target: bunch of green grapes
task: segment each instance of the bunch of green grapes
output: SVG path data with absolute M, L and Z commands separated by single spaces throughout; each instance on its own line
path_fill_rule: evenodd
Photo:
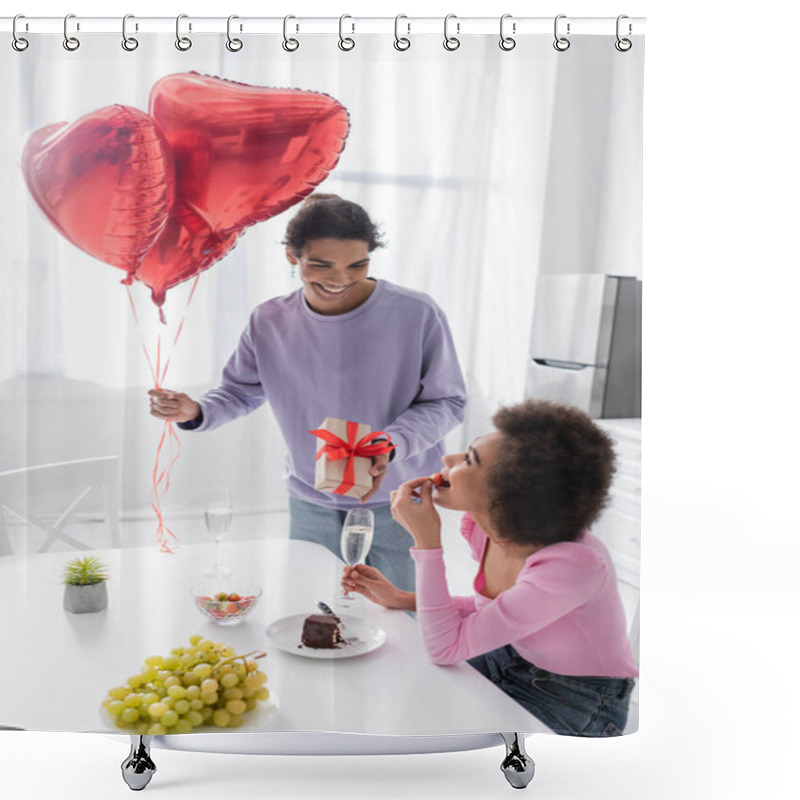
M 193 634 L 188 647 L 175 647 L 167 657 L 157 655 L 146 658 L 142 670 L 127 679 L 127 684 L 110 689 L 102 705 L 113 717 L 118 727 L 140 735 L 158 735 L 189 732 L 204 725 L 234 728 L 241 726 L 246 713 L 256 708 L 258 702 L 267 700 L 270 695 L 265 685 L 267 677 L 256 661 L 267 654 L 259 650 L 238 656 L 232 647 Z

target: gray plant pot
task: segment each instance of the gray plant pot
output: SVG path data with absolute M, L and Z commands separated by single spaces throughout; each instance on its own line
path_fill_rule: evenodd
M 63 604 L 64 609 L 73 613 L 88 613 L 100 611 L 106 608 L 108 600 L 106 581 L 90 585 L 65 585 L 64 599 Z

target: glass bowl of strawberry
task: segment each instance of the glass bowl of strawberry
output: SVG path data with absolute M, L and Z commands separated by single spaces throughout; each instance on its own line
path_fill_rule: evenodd
M 200 611 L 214 622 L 223 625 L 232 625 L 237 624 L 254 609 L 262 592 L 260 587 L 250 584 L 241 584 L 234 586 L 222 586 L 218 583 L 205 583 L 194 587 L 191 591 L 195 604 Z

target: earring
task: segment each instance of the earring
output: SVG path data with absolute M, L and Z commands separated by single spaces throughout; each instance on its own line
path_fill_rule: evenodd
M 296 275 L 296 265 L 292 263 L 291 266 L 291 278 L 294 279 Z

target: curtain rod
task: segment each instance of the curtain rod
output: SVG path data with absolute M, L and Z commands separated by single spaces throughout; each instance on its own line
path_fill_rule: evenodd
M 286 20 L 295 34 L 382 33 L 394 34 L 397 28 L 403 36 L 419 34 L 443 34 L 445 17 L 365 17 L 346 15 L 341 19 L 337 17 L 310 17 L 293 15 Z M 614 35 L 617 30 L 617 18 L 559 16 L 559 30 L 565 31 L 569 24 L 569 35 Z M 511 35 L 554 34 L 555 17 L 515 17 L 505 14 L 504 31 Z M 457 35 L 500 33 L 500 17 L 460 17 L 451 14 L 447 29 Z M 285 17 L 242 17 L 231 18 L 231 30 L 237 33 L 252 34 L 283 34 Z M 84 17 L 72 14 L 69 19 L 69 32 L 90 33 L 122 33 L 122 17 Z M 65 21 L 64 17 L 40 17 L 19 15 L 16 26 L 17 34 L 64 34 Z M 131 33 L 176 33 L 176 17 L 137 17 L 131 14 L 127 21 L 127 31 Z M 228 17 L 204 17 L 181 15 L 180 29 L 195 34 L 228 32 Z M 623 36 L 643 35 L 646 17 L 625 17 L 621 22 Z M 13 17 L 2 17 L 0 21 L 0 31 L 11 33 L 14 26 Z

